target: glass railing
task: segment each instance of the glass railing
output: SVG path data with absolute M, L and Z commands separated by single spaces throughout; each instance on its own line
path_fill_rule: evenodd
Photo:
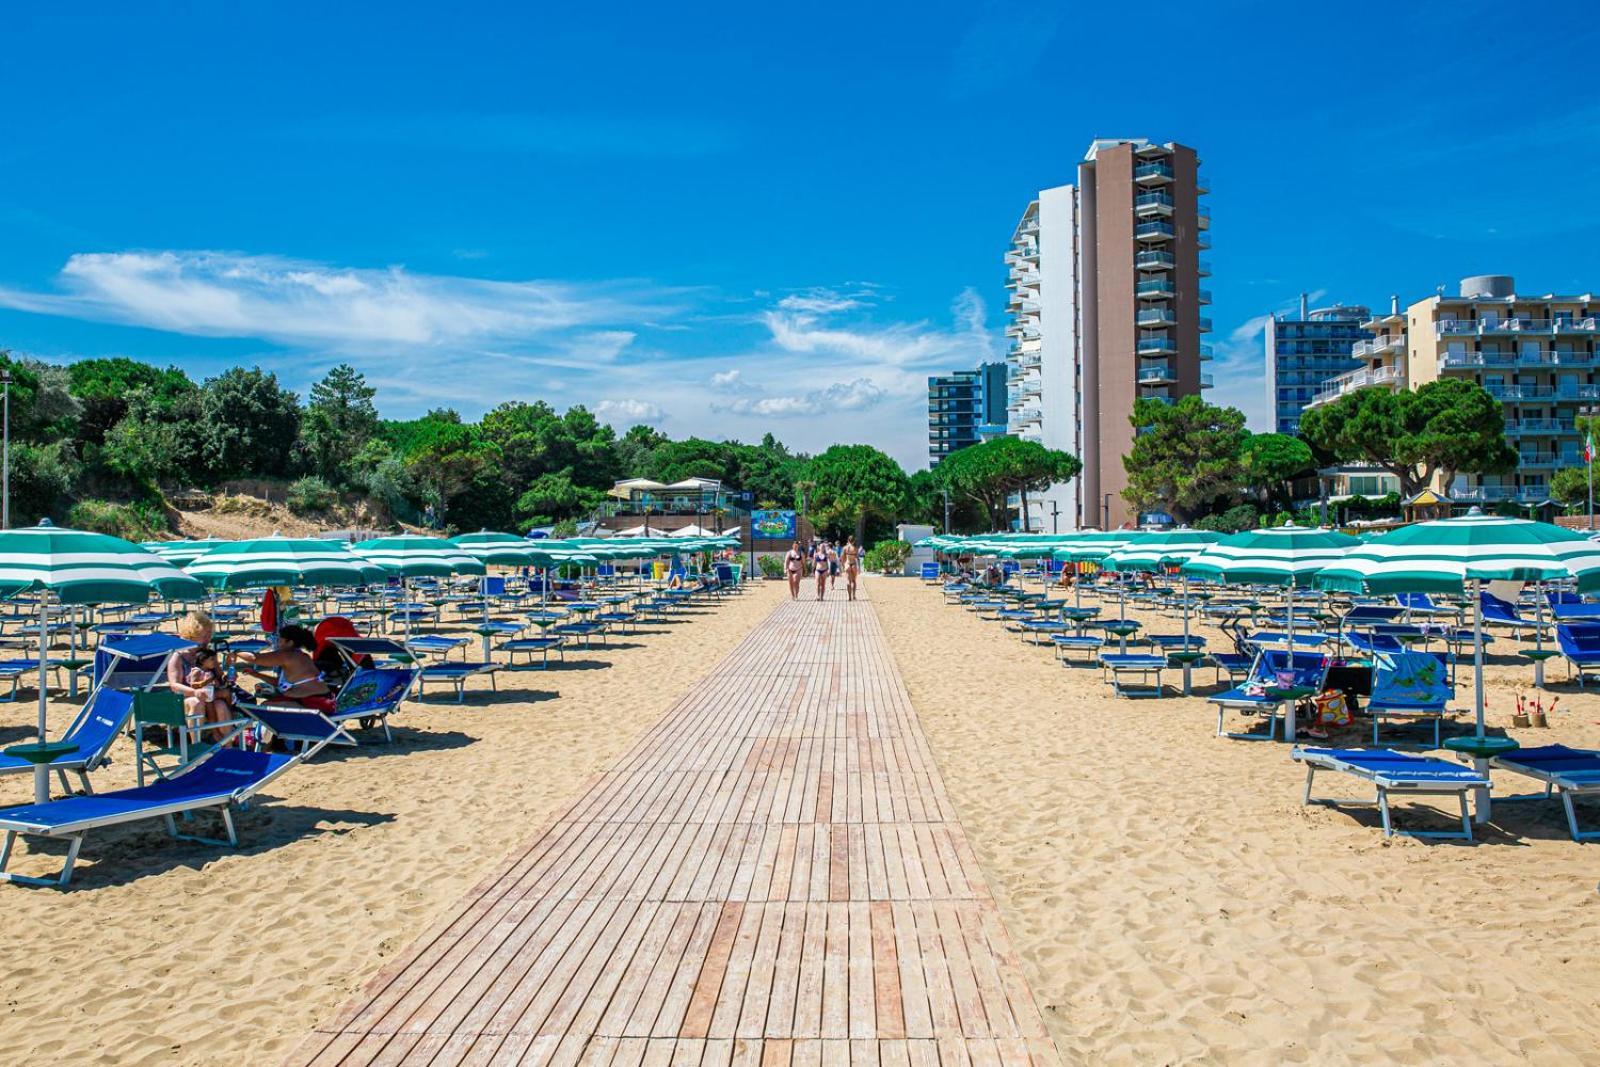
M 1168 354 L 1177 352 L 1177 346 L 1173 341 L 1165 339 L 1140 339 L 1137 344 L 1137 352 L 1142 355 L 1153 354 Z
M 1200 375 L 1200 388 L 1205 389 L 1213 388 L 1213 376 L 1207 372 Z
M 1148 239 L 1171 238 L 1175 236 L 1175 228 L 1169 223 L 1162 221 L 1143 222 L 1136 227 L 1135 236 L 1139 239 Z
M 1168 279 L 1160 279 L 1141 281 L 1136 284 L 1136 295 L 1148 297 L 1163 297 L 1175 295 L 1175 289 Z
M 1171 368 L 1165 364 L 1140 368 L 1137 379 L 1141 382 L 1164 382 L 1173 380 Z
M 1150 192 L 1141 194 L 1134 199 L 1136 208 L 1166 207 L 1171 208 L 1173 204 L 1173 199 L 1170 194 L 1163 192 Z
M 1199 330 L 1203 333 L 1212 331 L 1212 320 L 1208 317 L 1201 316 L 1198 320 Z
M 1136 318 L 1137 324 L 1141 326 L 1156 326 L 1171 325 L 1176 321 L 1171 311 L 1165 308 L 1149 309 L 1138 311 Z
M 1171 253 L 1159 251 L 1142 251 L 1136 254 L 1136 266 L 1142 269 L 1171 269 L 1175 264 L 1175 259 Z
M 1164 178 L 1169 180 L 1173 178 L 1173 170 L 1169 163 L 1162 162 L 1138 165 L 1133 173 L 1136 179 L 1147 179 Z

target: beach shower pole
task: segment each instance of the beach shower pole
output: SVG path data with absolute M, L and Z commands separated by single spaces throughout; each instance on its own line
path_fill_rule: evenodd
M 8 367 L 0 370 L 0 390 L 3 390 L 3 443 L 0 447 L 3 452 L 3 458 L 0 462 L 0 492 L 0 529 L 10 529 L 9 516 L 9 390 L 13 380 L 12 370 Z

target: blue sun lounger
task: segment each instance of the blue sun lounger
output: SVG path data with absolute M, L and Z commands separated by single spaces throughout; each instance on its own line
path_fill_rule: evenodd
M 439 655 L 443 658 L 447 658 L 451 652 L 466 645 L 469 639 L 465 637 L 454 637 L 442 635 L 416 635 L 405 642 L 406 646 L 413 655 Z
M 326 717 L 341 727 L 353 720 L 364 729 L 381 724 L 386 741 L 393 741 L 388 719 L 400 706 L 416 681 L 419 667 L 368 667 L 357 671 L 341 687 L 335 699 L 334 711 Z
M 1104 644 L 1104 638 L 1092 635 L 1052 635 L 1050 639 L 1055 649 L 1058 661 L 1064 664 L 1072 663 L 1071 653 L 1085 653 L 1086 657 L 1082 662 L 1085 666 L 1094 662 Z
M 1559 792 L 1565 811 L 1569 829 L 1574 841 L 1600 840 L 1600 830 L 1580 831 L 1573 799 L 1578 796 L 1600 796 L 1600 752 L 1573 748 L 1558 744 L 1516 750 L 1490 760 L 1492 766 L 1532 778 L 1544 784 L 1544 793 L 1500 798 L 1506 800 L 1550 799 L 1554 792 Z
M 1434 653 L 1402 651 L 1377 651 L 1373 656 L 1373 683 L 1366 707 L 1373 719 L 1373 744 L 1378 745 L 1380 725 L 1388 719 L 1432 720 L 1434 735 L 1433 748 L 1440 748 L 1441 728 L 1448 702 L 1455 696 L 1448 679 L 1447 666 Z
M 1521 617 L 1518 613 L 1515 605 L 1486 591 L 1481 591 L 1479 595 L 1483 620 L 1486 625 L 1497 625 L 1509 628 L 1515 638 L 1520 639 L 1525 631 L 1532 631 L 1535 627 L 1535 622 Z
M 130 693 L 102 687 L 95 690 L 60 740 L 77 746 L 75 751 L 58 756 L 46 766 L 58 773 L 63 791 L 70 792 L 67 776 L 68 771 L 79 775 L 84 793 L 93 793 L 88 774 L 109 762 L 107 753 L 132 713 L 134 696 Z M 36 765 L 19 757 L 0 754 L 0 775 L 15 773 L 32 773 Z
M 1111 684 L 1115 695 L 1132 698 L 1143 697 L 1160 697 L 1165 694 L 1160 674 L 1170 665 L 1166 654 L 1108 652 L 1103 650 L 1097 655 L 1103 678 Z M 1129 675 L 1139 680 L 1131 684 L 1124 679 Z M 1147 681 L 1151 676 L 1155 677 L 1153 685 Z
M 443 682 L 454 687 L 458 703 L 463 703 L 466 684 L 471 678 L 482 677 L 488 679 L 492 691 L 497 691 L 496 675 L 504 665 L 491 662 L 466 662 L 451 661 L 425 665 L 421 668 L 418 681 L 419 699 L 425 695 L 427 682 Z
M 1293 672 L 1293 685 L 1297 688 L 1305 688 L 1320 692 L 1325 683 L 1330 664 L 1329 657 L 1319 652 L 1263 649 L 1257 656 L 1243 685 L 1209 697 L 1207 701 L 1217 706 L 1217 736 L 1249 740 L 1269 740 L 1273 737 L 1284 701 L 1270 694 L 1276 686 L 1278 671 Z M 1265 711 L 1269 714 L 1267 734 L 1223 734 L 1224 714 L 1229 709 L 1252 713 Z
M 520 654 L 528 657 L 528 666 L 533 667 L 533 656 L 538 655 L 542 658 L 538 669 L 548 668 L 551 651 L 556 652 L 564 662 L 564 647 L 565 639 L 559 636 L 540 636 L 536 637 L 518 638 L 503 642 L 498 647 L 507 654 L 511 666 L 517 666 L 516 657 Z
M 295 756 L 246 751 L 236 748 L 214 748 L 175 775 L 140 786 L 91 796 L 78 796 L 0 810 L 0 830 L 7 835 L 0 853 L 0 881 L 66 888 L 83 841 L 88 832 L 120 824 L 161 818 L 174 838 L 237 847 L 238 841 L 231 812 L 295 764 L 310 756 L 314 749 Z M 54 880 L 23 876 L 6 870 L 17 836 L 44 837 L 68 841 L 68 851 L 60 873 Z M 214 809 L 221 815 L 227 841 L 179 834 L 174 816 Z
M 1556 626 L 1557 646 L 1562 655 L 1568 662 L 1577 679 L 1580 688 L 1584 686 L 1586 674 L 1593 672 L 1600 673 L 1600 622 L 1560 623 Z
M 1291 756 L 1307 765 L 1307 776 L 1303 800 L 1304 806 L 1316 803 L 1333 807 L 1375 805 L 1380 809 L 1385 837 L 1400 833 L 1421 838 L 1473 839 L 1467 800 L 1468 793 L 1491 788 L 1489 778 L 1464 765 L 1432 757 L 1421 757 L 1384 749 L 1333 749 L 1297 747 Z M 1457 795 L 1460 807 L 1462 831 L 1398 831 L 1392 826 L 1390 792 L 1408 795 Z M 1327 771 L 1349 775 L 1371 783 L 1376 795 L 1371 802 L 1312 797 L 1313 782 L 1318 771 Z
M 1396 593 L 1395 600 L 1404 610 L 1405 616 L 1420 615 L 1440 617 L 1459 618 L 1461 612 L 1457 607 L 1436 604 L 1429 595 L 1424 593 Z

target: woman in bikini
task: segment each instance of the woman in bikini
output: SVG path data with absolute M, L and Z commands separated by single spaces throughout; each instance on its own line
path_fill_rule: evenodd
M 305 707 L 324 712 L 333 710 L 334 702 L 331 689 L 323 679 L 312 656 L 316 646 L 315 637 L 311 631 L 299 625 L 287 625 L 278 632 L 275 650 L 259 653 L 239 653 L 238 658 L 248 665 L 249 672 L 273 685 L 278 699 L 288 700 Z

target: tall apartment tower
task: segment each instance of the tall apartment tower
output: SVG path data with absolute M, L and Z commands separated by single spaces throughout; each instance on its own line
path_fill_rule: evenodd
M 1002 363 L 984 363 L 978 369 L 928 377 L 928 425 L 930 466 L 936 465 L 950 453 L 1004 432 L 1006 417 L 1006 385 L 1007 365 Z
M 1352 350 L 1374 336 L 1361 325 L 1371 316 L 1367 307 L 1339 305 L 1309 310 L 1307 297 L 1302 294 L 1298 316 L 1272 315 L 1265 326 L 1265 339 L 1268 405 L 1273 414 L 1273 432 L 1291 435 L 1298 433 L 1300 415 L 1324 390 L 1343 387 L 1342 376 L 1356 371 L 1359 362 Z
M 1174 401 L 1212 385 L 1200 366 L 1212 355 L 1201 339 L 1211 326 L 1203 311 L 1211 296 L 1201 286 L 1210 269 L 1200 254 L 1209 247 L 1209 218 L 1199 204 L 1206 190 L 1194 149 L 1173 143 L 1157 144 L 1141 139 L 1104 139 L 1093 142 L 1077 171 L 1077 183 L 1044 190 L 1023 214 L 1005 259 L 1010 270 L 1010 433 L 1077 454 L 1084 464 L 1081 476 L 1031 499 L 1030 526 L 1041 530 L 1123 525 L 1140 519 L 1121 497 L 1128 480 L 1122 459 L 1131 449 L 1135 433 L 1130 417 L 1136 397 Z

